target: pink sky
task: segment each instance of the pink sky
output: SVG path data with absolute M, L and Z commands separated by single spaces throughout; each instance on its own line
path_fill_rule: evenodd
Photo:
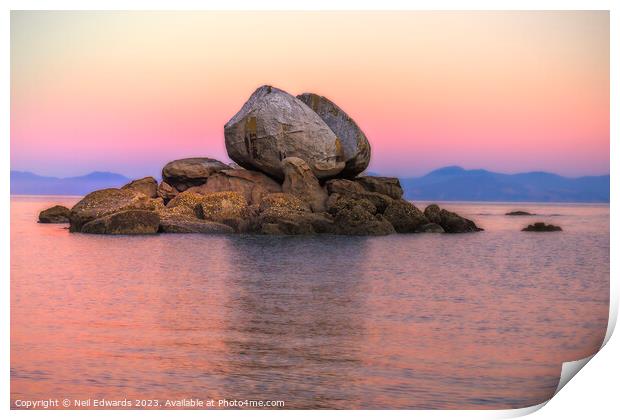
M 294 94 L 310 91 L 329 97 L 352 116 L 369 137 L 373 150 L 370 170 L 386 175 L 417 176 L 447 164 L 505 172 L 543 170 L 573 176 L 609 173 L 609 17 L 607 12 L 114 12 L 37 12 L 11 12 L 11 168 L 56 176 L 80 175 L 95 170 L 118 172 L 132 177 L 156 175 L 167 161 L 183 157 L 210 156 L 227 162 L 222 128 L 258 85 L 271 84 Z

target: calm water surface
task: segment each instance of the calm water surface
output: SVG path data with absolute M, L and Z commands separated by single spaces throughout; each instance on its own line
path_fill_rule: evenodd
M 487 231 L 474 234 L 448 235 L 427 234 L 380 237 L 288 237 L 172 235 L 121 237 L 69 234 L 64 225 L 36 224 L 37 212 L 54 204 L 73 205 L 75 197 L 12 197 L 11 202 L 11 400 L 46 398 L 252 399 L 285 401 L 285 408 L 518 408 L 548 400 L 557 386 L 562 362 L 592 355 L 602 343 L 607 324 L 609 293 L 609 207 L 605 205 L 574 205 L 445 203 L 445 207 L 472 218 Z M 519 231 L 534 220 L 562 225 L 564 232 L 539 234 Z M 540 213 L 541 217 L 505 217 L 504 212 L 519 209 Z

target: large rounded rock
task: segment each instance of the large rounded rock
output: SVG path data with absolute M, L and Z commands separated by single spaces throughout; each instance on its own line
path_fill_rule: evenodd
M 210 176 L 205 184 L 188 189 L 187 192 L 194 192 L 202 194 L 207 194 L 217 192 L 221 192 L 234 191 L 242 194 L 248 203 L 259 203 L 265 195 L 282 191 L 281 185 L 271 178 L 259 172 L 242 169 L 231 169 L 221 171 Z
M 383 214 L 386 219 L 390 222 L 398 233 L 412 233 L 417 231 L 420 227 L 429 223 L 423 212 L 407 201 L 401 199 L 399 200 L 395 200 L 388 206 Z
M 70 217 L 70 232 L 80 232 L 83 225 L 93 220 L 115 213 L 126 210 L 135 209 L 153 209 L 153 203 L 148 197 L 141 193 L 128 189 L 120 189 L 110 188 L 92 192 L 79 201 L 71 210 Z
M 122 189 L 129 189 L 138 192 L 142 193 L 150 198 L 156 198 L 158 195 L 158 186 L 157 182 L 155 178 L 149 176 L 131 182 L 122 187 Z
M 39 223 L 69 223 L 70 214 L 70 210 L 66 207 L 60 205 L 56 205 L 52 207 L 47 209 L 40 212 L 39 217 Z
M 483 229 L 479 228 L 473 221 L 463 217 L 455 213 L 442 209 L 440 212 L 441 221 L 439 223 L 446 233 L 462 233 L 482 231 Z
M 327 124 L 340 140 L 342 146 L 345 162 L 345 167 L 339 176 L 346 177 L 353 177 L 364 171 L 367 167 L 369 163 L 371 154 L 371 148 L 368 139 L 353 119 L 340 108 L 327 98 L 311 93 L 304 93 L 296 97 L 307 105 L 320 116 L 323 121 Z
M 226 148 L 230 158 L 240 165 L 248 169 L 257 169 L 279 179 L 284 178 L 281 161 L 288 157 L 298 157 L 305 160 L 317 178 L 322 179 L 336 175 L 344 169 L 345 165 L 341 141 L 319 116 L 300 100 L 281 90 L 270 86 L 262 86 L 254 92 L 238 113 L 225 125 L 225 138 Z
M 83 233 L 119 235 L 152 234 L 157 233 L 160 223 L 160 219 L 157 213 L 153 211 L 141 210 L 126 210 L 96 219 L 85 224 L 80 231 Z
M 165 165 L 162 171 L 162 177 L 165 182 L 180 192 L 184 191 L 193 186 L 204 184 L 209 176 L 218 171 L 231 168 L 229 166 L 215 159 L 198 157 L 200 158 L 189 158 L 172 161 Z
M 283 169 L 285 177 L 282 186 L 282 191 L 293 195 L 308 203 L 313 212 L 324 212 L 326 209 L 325 203 L 328 197 L 327 192 L 320 185 L 318 180 L 304 160 L 296 157 L 290 157 L 282 160 Z

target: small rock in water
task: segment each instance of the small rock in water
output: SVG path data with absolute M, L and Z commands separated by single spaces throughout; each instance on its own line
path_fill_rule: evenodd
M 441 226 L 446 233 L 463 233 L 483 231 L 483 229 L 478 227 L 474 222 L 455 213 L 442 209 L 435 204 L 431 204 L 425 209 L 424 214 L 430 223 L 433 223 Z
M 531 216 L 535 215 L 535 214 L 525 211 L 517 210 L 519 211 L 514 211 L 508 212 L 504 215 L 511 216 Z
M 40 212 L 39 217 L 39 223 L 69 223 L 70 210 L 66 207 L 59 205 L 57 205 Z
M 536 222 L 536 223 L 528 225 L 528 226 L 522 229 L 522 231 L 537 232 L 545 232 L 562 231 L 561 227 L 549 224 L 545 224 L 544 222 Z

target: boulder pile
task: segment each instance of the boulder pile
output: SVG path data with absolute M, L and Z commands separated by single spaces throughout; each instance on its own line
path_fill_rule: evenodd
M 150 177 L 133 181 L 119 189 L 113 188 L 95 191 L 87 195 L 69 211 L 47 210 L 41 213 L 41 221 L 69 221 L 71 232 L 107 234 L 192 233 L 254 233 L 274 235 L 326 234 L 349 235 L 385 235 L 393 233 L 455 233 L 480 231 L 474 222 L 432 204 L 422 211 L 402 198 L 403 192 L 398 178 L 366 176 L 361 175 L 370 162 L 371 148 L 368 139 L 355 122 L 340 108 L 326 98 L 312 93 L 305 93 L 296 97 L 272 86 L 262 86 L 254 92 L 240 110 L 224 127 L 226 149 L 234 163 L 228 164 L 204 156 L 172 161 L 163 167 L 161 183 Z

